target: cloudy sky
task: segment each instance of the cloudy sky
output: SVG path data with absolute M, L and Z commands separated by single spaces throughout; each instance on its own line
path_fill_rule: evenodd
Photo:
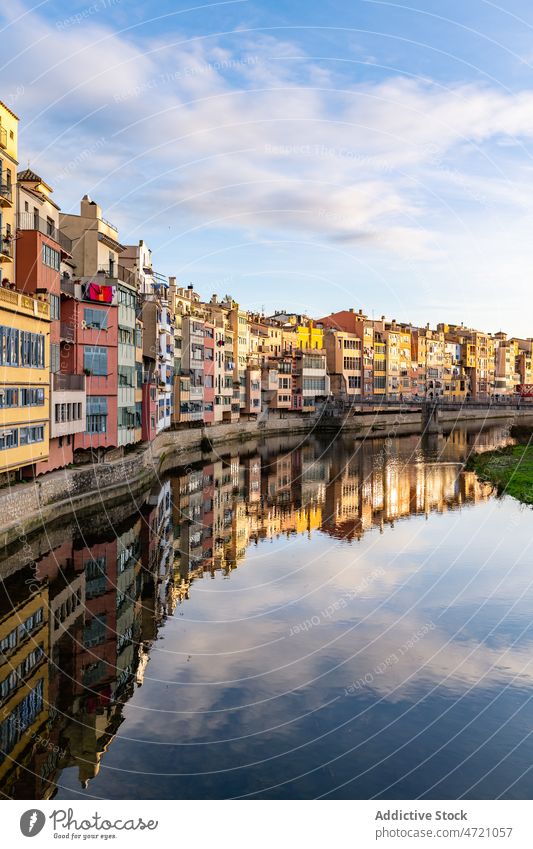
M 126 244 L 143 238 L 151 245 L 157 270 L 196 284 L 203 295 L 231 293 L 246 306 L 306 310 L 318 316 L 346 306 L 415 323 L 462 322 L 488 330 L 533 335 L 531 283 L 533 271 L 533 6 L 525 0 L 433 0 L 414 0 L 413 5 L 373 0 L 315 2 L 238 0 L 202 4 L 185 0 L 145 3 L 128 0 L 11 2 L 0 5 L 0 96 L 20 117 L 19 157 L 22 168 L 29 163 L 55 190 L 54 197 L 64 210 L 76 212 L 83 193 L 98 201 Z

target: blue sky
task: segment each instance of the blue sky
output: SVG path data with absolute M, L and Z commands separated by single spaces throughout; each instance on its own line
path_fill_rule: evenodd
M 67 211 L 77 211 L 80 197 L 87 192 L 102 205 L 104 216 L 118 225 L 125 244 L 144 238 L 152 248 L 157 270 L 195 284 L 203 295 L 230 293 L 250 308 L 306 310 L 318 316 L 348 306 L 416 323 L 461 322 L 494 331 L 533 336 L 531 283 L 533 266 L 533 6 L 525 2 L 383 2 L 303 2 L 137 3 L 124 0 L 25 3 L 14 0 L 0 9 L 2 44 L 0 97 L 22 118 L 19 146 L 21 168 L 29 162 L 54 189 L 56 201 Z

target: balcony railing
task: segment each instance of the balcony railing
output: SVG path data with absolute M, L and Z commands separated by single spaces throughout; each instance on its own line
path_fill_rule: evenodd
M 0 202 L 11 205 L 13 201 L 12 198 L 12 183 L 6 183 L 0 182 Z
M 53 222 L 47 220 L 42 218 L 37 215 L 30 212 L 23 212 L 17 214 L 17 229 L 26 231 L 30 230 L 39 232 L 53 240 L 59 243 L 59 233 L 58 229 Z
M 68 295 L 75 297 L 76 294 L 75 289 L 75 284 L 73 280 L 65 277 L 61 277 L 60 284 L 61 292 Z
M 98 269 L 98 273 L 104 275 L 106 278 L 119 280 L 128 284 L 135 288 L 138 284 L 138 277 L 132 270 L 120 265 L 114 265 L 110 268 L 109 266 L 100 266 Z
M 70 254 L 72 253 L 72 240 L 68 237 L 60 230 L 58 230 L 58 237 L 57 241 L 58 241 L 62 250 Z
M 7 132 L 6 128 L 2 127 L 0 123 L 0 147 L 4 148 L 4 150 L 7 146 Z
M 13 259 L 13 239 L 11 234 L 7 234 L 0 231 L 0 257 Z
M 60 339 L 66 341 L 71 342 L 75 342 L 75 329 L 73 325 L 68 322 L 60 322 Z
M 55 373 L 53 375 L 53 387 L 54 391 L 83 391 L 85 388 L 85 375 L 81 374 Z

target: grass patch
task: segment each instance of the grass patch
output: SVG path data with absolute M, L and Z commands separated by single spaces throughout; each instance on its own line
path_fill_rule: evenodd
M 533 445 L 516 445 L 500 450 L 471 456 L 467 464 L 467 469 L 475 471 L 481 480 L 493 483 L 496 487 L 499 494 L 508 494 L 526 504 L 533 504 Z

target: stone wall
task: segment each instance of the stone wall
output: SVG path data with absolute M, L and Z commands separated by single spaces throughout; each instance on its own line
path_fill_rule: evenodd
M 309 430 L 309 421 L 303 418 L 293 419 L 272 419 L 261 429 L 254 421 L 213 426 L 205 430 L 199 429 L 161 432 L 151 444 L 141 446 L 120 458 L 102 463 L 64 469 L 41 476 L 35 480 L 0 489 L 0 539 L 5 547 L 30 534 L 41 530 L 51 522 L 74 513 L 80 517 L 124 501 L 131 503 L 150 488 L 160 475 L 178 466 L 202 461 L 201 441 L 203 435 L 207 435 L 214 447 L 238 443 L 246 444 L 253 439 L 263 438 L 267 435 L 305 433 Z
M 4 546 L 8 546 L 62 518 L 73 516 L 81 517 L 102 512 L 123 503 L 130 505 L 146 493 L 159 476 L 177 467 L 202 461 L 201 441 L 203 436 L 208 436 L 215 452 L 225 446 L 241 444 L 251 448 L 268 436 L 290 437 L 312 431 L 335 435 L 342 423 L 342 431 L 356 438 L 380 438 L 421 432 L 421 414 L 390 411 L 384 413 L 362 412 L 341 423 L 331 419 L 311 422 L 305 417 L 271 418 L 259 424 L 255 421 L 216 425 L 207 428 L 162 432 L 150 445 L 143 445 L 121 458 L 97 464 L 69 468 L 47 474 L 31 482 L 15 484 L 0 491 L 0 539 Z M 533 425 L 533 415 L 524 411 L 497 411 L 464 410 L 439 412 L 439 420 L 445 431 L 457 424 L 478 427 L 483 424 L 500 423 Z

